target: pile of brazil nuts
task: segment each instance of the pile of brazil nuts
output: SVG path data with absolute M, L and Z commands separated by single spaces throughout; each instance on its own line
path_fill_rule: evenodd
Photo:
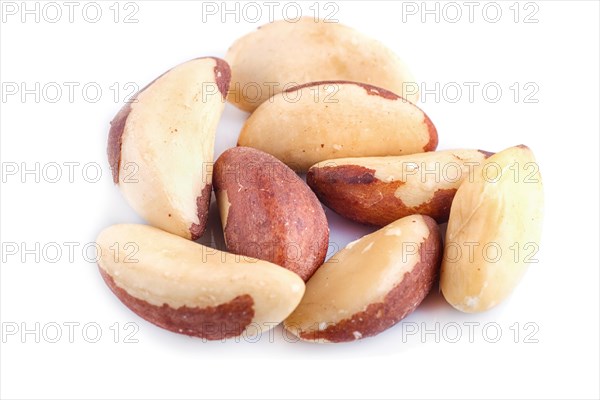
M 531 150 L 522 144 L 496 153 L 472 149 L 436 151 L 439 136 L 430 118 L 415 104 L 419 93 L 403 94 L 403 87 L 414 80 L 400 59 L 380 43 L 342 25 L 303 19 L 295 23 L 276 21 L 235 41 L 224 60 L 213 57 L 197 58 L 174 67 L 142 89 L 112 120 L 108 140 L 108 156 L 114 180 L 128 202 L 150 225 L 125 224 L 108 227 L 96 238 L 101 250 L 99 269 L 104 281 L 125 305 L 147 321 L 174 332 L 214 340 L 242 335 L 248 327 L 261 333 L 279 324 L 302 340 L 317 342 L 344 342 L 374 336 L 397 323 L 418 307 L 438 280 L 443 297 L 455 308 L 468 313 L 486 311 L 508 297 L 526 271 L 527 261 L 508 250 L 513 246 L 540 242 L 543 199 L 541 177 Z M 329 239 L 329 228 L 321 202 L 342 216 L 380 229 L 351 243 L 325 262 Z M 227 150 L 213 163 L 215 135 L 226 100 L 251 114 L 239 134 L 238 146 Z M 217 199 L 227 253 L 194 242 L 204 234 L 213 188 Z M 263 82 L 269 82 L 273 93 L 248 89 Z M 472 251 L 474 242 L 497 251 Z M 448 222 L 444 243 L 438 224 Z M 306 182 L 297 173 L 306 173 Z M 430 172 L 443 170 L 443 176 Z

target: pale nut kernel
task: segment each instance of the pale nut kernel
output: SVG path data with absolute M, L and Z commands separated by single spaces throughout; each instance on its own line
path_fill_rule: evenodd
M 217 340 L 241 335 L 250 325 L 253 333 L 267 331 L 283 321 L 295 308 L 302 298 L 305 288 L 303 280 L 296 274 L 272 263 L 247 257 L 242 257 L 203 246 L 177 236 L 146 225 L 123 224 L 109 227 L 102 231 L 96 240 L 102 255 L 98 263 L 101 274 L 108 286 L 123 303 L 138 315 L 150 322 L 170 331 L 211 340 Z
M 447 150 L 400 156 L 343 158 L 323 161 L 311 167 L 307 174 L 307 182 L 323 203 L 339 214 L 351 220 L 370 225 L 383 226 L 405 216 L 416 214 L 428 215 L 440 223 L 447 221 L 453 197 L 462 181 L 473 174 L 474 167 L 483 163 L 492 153 L 480 150 Z
M 539 248 L 542 226 L 542 219 L 544 198 L 541 176 L 532 151 L 524 145 L 508 148 L 492 156 L 480 167 L 476 169 L 473 181 L 464 181 L 459 188 L 452 204 L 446 235 L 444 255 L 441 271 L 440 288 L 447 301 L 458 310 L 469 313 L 485 311 L 505 300 L 518 284 L 532 259 L 531 252 Z
M 270 97 L 292 86 L 312 82 L 328 80 L 345 80 L 361 82 L 382 87 L 399 94 L 413 102 L 418 100 L 419 87 L 403 62 L 389 49 L 379 42 L 341 24 L 310 18 L 302 18 L 297 21 L 276 21 L 260 27 L 259 29 L 240 38 L 230 47 L 225 58 L 232 68 L 232 83 L 228 101 L 245 111 L 251 112 Z
M 111 123 L 108 142 L 108 156 L 114 180 L 133 209 L 152 225 L 180 236 L 194 240 L 201 236 L 205 230 L 211 194 L 211 175 L 205 165 L 213 161 L 215 135 L 218 122 L 223 111 L 230 78 L 230 69 L 226 62 L 218 58 L 206 57 L 192 60 L 179 65 L 160 76 L 135 95 L 133 99 L 119 111 Z
M 420 108 L 395 94 L 385 89 L 361 83 L 344 81 L 312 82 L 295 87 L 274 96 L 257 108 L 244 124 L 237 145 L 257 148 L 278 158 L 296 171 L 305 171 L 318 162 L 335 158 L 404 155 L 436 150 L 438 142 L 437 131 L 430 119 Z
M 442 251 L 442 245 L 439 229 L 434 220 L 427 216 L 413 215 L 401 219 L 348 245 L 319 268 L 307 284 L 305 295 L 297 308 L 284 322 L 284 328 L 303 340 L 323 343 L 352 341 L 376 335 L 394 325 L 416 309 L 429 292 L 438 275 Z

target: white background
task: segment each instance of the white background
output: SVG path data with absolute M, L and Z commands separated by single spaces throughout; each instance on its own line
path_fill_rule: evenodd
M 546 200 L 542 249 L 512 298 L 488 313 L 468 315 L 453 310 L 435 290 L 407 320 L 374 338 L 349 344 L 319 345 L 286 342 L 279 328 L 256 343 L 230 341 L 209 343 L 164 331 L 143 321 L 122 305 L 103 284 L 94 263 L 86 262 L 80 250 L 105 227 L 119 222 L 142 222 L 127 205 L 111 181 L 105 150 L 109 122 L 123 103 L 125 83 L 134 82 L 141 87 L 172 66 L 195 57 L 209 55 L 223 56 L 232 41 L 270 19 L 265 6 L 260 23 L 237 21 L 231 14 L 223 24 L 219 13 L 204 22 L 201 2 L 136 1 L 138 23 L 125 24 L 123 4 L 116 24 L 111 2 L 99 2 L 103 12 L 100 22 L 88 23 L 82 16 L 82 3 L 75 11 L 73 24 L 61 2 L 63 19 L 56 23 L 7 15 L 0 28 L 0 72 L 2 82 L 39 84 L 78 82 L 72 103 L 65 85 L 61 100 L 50 103 L 53 92 L 21 99 L 20 94 L 5 97 L 0 104 L 2 169 L 51 163 L 78 162 L 72 184 L 64 167 L 62 179 L 56 183 L 20 173 L 3 177 L 1 196 L 1 241 L 31 248 L 58 242 L 64 253 L 56 263 L 52 251 L 36 262 L 35 255 L 3 253 L 0 294 L 2 327 L 0 393 L 3 398 L 144 398 L 257 397 L 556 398 L 599 398 L 598 150 L 599 146 L 599 5 L 596 1 L 578 2 L 539 1 L 529 5 L 498 2 L 503 14 L 497 23 L 488 22 L 496 13 L 481 14 L 485 3 L 479 3 L 470 22 L 466 4 L 458 2 L 462 20 L 451 24 L 456 12 L 439 3 L 440 21 L 430 14 L 421 22 L 422 2 L 411 3 L 418 8 L 416 16 L 403 13 L 402 2 L 340 2 L 334 18 L 384 42 L 405 60 L 416 76 L 432 90 L 440 83 L 439 99 L 425 93 L 420 104 L 438 128 L 441 149 L 474 148 L 496 151 L 524 142 L 534 150 L 544 177 Z M 228 104 L 219 130 L 216 156 L 234 144 L 246 115 Z M 369 231 L 327 212 L 332 228 L 332 241 L 341 246 Z M 471 102 L 465 89 L 459 102 L 451 102 L 456 92 L 440 93 L 445 84 L 480 83 Z M 94 184 L 84 180 L 81 167 L 88 162 L 101 165 L 102 178 Z M 504 90 L 495 104 L 485 99 L 480 88 L 492 81 Z M 83 98 L 81 87 L 90 81 L 103 88 L 98 102 Z M 205 240 L 219 242 L 219 228 L 213 203 L 212 224 Z M 312 2 L 302 3 L 305 16 L 320 10 L 322 18 L 335 8 L 311 7 Z M 540 89 L 526 104 L 523 86 L 530 81 Z M 83 335 L 82 326 L 91 322 L 103 330 L 96 344 L 93 326 Z M 34 334 L 21 336 L 21 328 L 34 329 L 40 323 L 39 344 Z M 125 343 L 124 335 L 137 325 L 136 343 Z M 522 87 L 516 103 L 510 87 L 516 82 Z M 71 261 L 65 242 L 78 242 Z M 63 328 L 58 343 L 49 343 L 56 336 L 55 323 Z M 66 323 L 77 323 L 71 343 Z M 538 23 L 524 23 L 525 17 L 533 11 Z M 122 89 L 116 102 L 111 86 L 116 83 Z M 469 341 L 468 323 L 479 324 Z M 492 344 L 497 326 L 503 335 Z M 455 344 L 456 325 L 463 331 Z M 487 323 L 496 323 L 486 332 L 481 328 Z M 281 19 L 281 5 L 273 16 Z M 56 170 L 45 169 L 51 179 Z M 514 9 L 521 10 L 516 24 Z M 20 332 L 6 333 L 16 326 Z

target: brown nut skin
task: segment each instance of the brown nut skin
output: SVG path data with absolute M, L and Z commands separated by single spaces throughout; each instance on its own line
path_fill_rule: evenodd
M 214 57 L 205 57 L 188 61 L 175 67 L 161 75 L 136 94 L 133 99 L 120 110 L 112 121 L 109 133 L 107 152 L 113 178 L 131 207 L 152 225 L 194 241 L 203 234 L 206 225 L 211 193 L 211 177 L 206 170 L 206 163 L 213 161 L 214 143 L 217 125 L 223 110 L 231 75 L 229 66 L 225 61 Z
M 115 283 L 114 279 L 100 267 L 100 274 L 109 288 L 128 308 L 148 321 L 158 326 L 170 331 L 196 337 L 204 338 L 210 340 L 217 340 L 241 335 L 243 331 L 251 322 L 254 316 L 253 301 L 252 297 L 246 294 L 238 296 L 230 301 L 217 306 L 197 307 L 185 307 L 173 308 L 166 304 L 160 306 L 154 305 L 130 295 Z
M 413 215 L 401 219 L 348 245 L 324 264 L 307 283 L 305 294 L 299 306 L 284 322 L 284 328 L 303 340 L 322 343 L 331 342 L 347 342 L 373 336 L 389 328 L 413 312 L 430 291 L 437 278 L 441 261 L 442 245 L 439 229 L 434 220 L 427 216 Z
M 238 145 L 256 148 L 275 156 L 296 171 L 306 172 L 312 165 L 325 160 L 349 157 L 399 156 L 436 150 L 438 143 L 437 130 L 428 116 L 419 107 L 388 90 L 359 82 L 343 81 L 323 81 L 297 86 L 275 95 L 260 105 L 246 121 L 238 139 Z
M 310 168 L 307 174 L 307 183 L 325 205 L 344 217 L 360 223 L 378 226 L 384 226 L 400 218 L 415 214 L 427 215 L 442 223 L 448 220 L 452 200 L 461 182 L 469 176 L 470 171 L 493 153 L 480 150 L 448 150 L 401 156 L 345 158 L 323 161 Z
M 122 224 L 109 227 L 100 233 L 97 240 L 100 256 L 98 263 L 101 276 L 114 294 L 130 309 L 144 319 L 169 331 L 210 340 L 218 340 L 241 335 L 250 324 L 253 331 L 267 331 L 288 316 L 298 304 L 304 292 L 304 282 L 294 273 L 268 262 L 247 257 L 242 259 L 232 254 L 218 251 L 146 225 Z
M 295 272 L 306 281 L 323 262 L 328 248 L 329 230 L 323 207 L 308 186 L 289 168 L 275 157 L 255 149 L 244 147 L 235 147 L 227 150 L 216 160 L 213 171 L 213 183 L 220 211 L 226 245 L 230 252 L 269 261 Z

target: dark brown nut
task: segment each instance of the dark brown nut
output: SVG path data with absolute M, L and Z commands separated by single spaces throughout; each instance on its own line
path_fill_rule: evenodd
M 255 149 L 243 147 L 228 149 L 219 157 L 214 166 L 214 187 L 220 211 L 226 245 L 230 252 L 269 261 L 287 268 L 307 280 L 324 261 L 328 246 L 329 230 L 323 208 L 310 188 L 290 169 L 275 157 Z

